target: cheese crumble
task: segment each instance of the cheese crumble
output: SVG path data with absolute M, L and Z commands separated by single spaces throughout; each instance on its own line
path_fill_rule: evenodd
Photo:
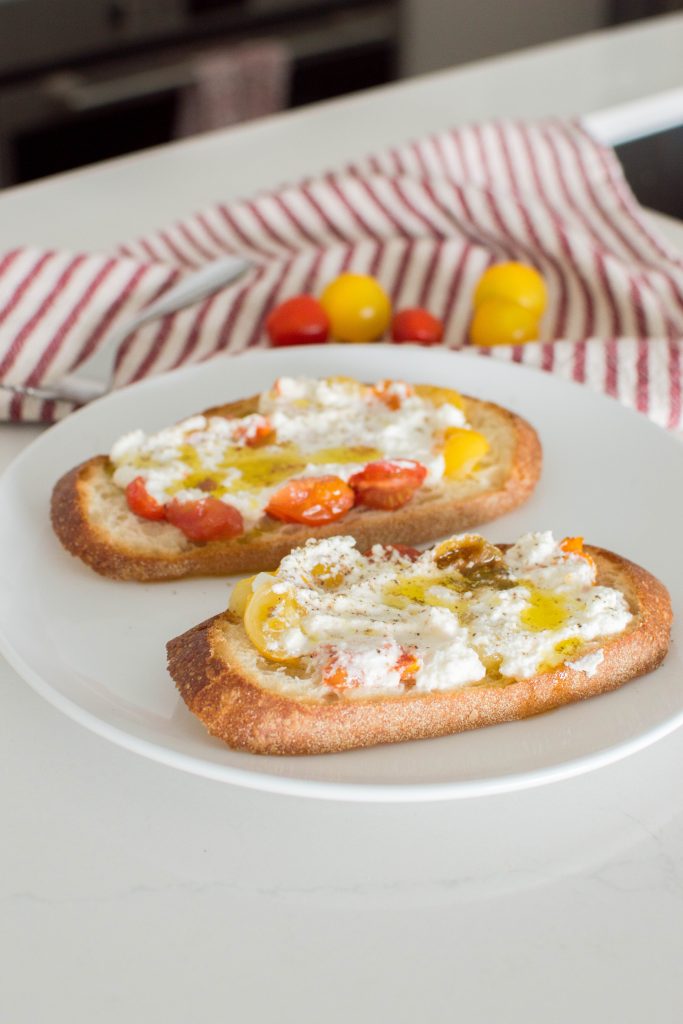
M 449 690 L 493 679 L 503 683 L 526 678 L 561 664 L 593 675 L 604 657 L 600 650 L 586 652 L 593 641 L 622 632 L 633 618 L 621 591 L 596 585 L 593 560 L 580 553 L 563 549 L 550 532 L 528 534 L 503 553 L 475 535 L 465 535 L 422 553 L 406 554 L 377 544 L 367 556 L 358 551 L 353 538 L 345 536 L 310 541 L 284 558 L 276 574 L 260 573 L 251 584 L 254 594 L 271 591 L 270 615 L 259 625 L 258 648 L 268 658 L 268 645 L 277 645 L 280 659 L 296 665 L 277 674 L 277 687 L 319 695 L 340 690 L 347 696 Z M 468 563 L 461 572 L 457 564 L 458 544 L 485 544 L 489 562 Z M 456 562 L 449 564 L 449 544 L 456 553 Z M 286 603 L 288 611 L 285 622 L 282 610 Z

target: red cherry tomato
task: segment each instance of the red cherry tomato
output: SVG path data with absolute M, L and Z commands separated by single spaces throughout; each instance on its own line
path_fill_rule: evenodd
M 166 512 L 165 507 L 150 495 L 146 488 L 144 478 L 138 475 L 126 488 L 125 493 L 128 505 L 132 512 L 141 517 L 151 520 L 162 520 L 166 518 Z
M 272 345 L 277 347 L 293 345 L 325 342 L 329 334 L 329 317 L 318 300 L 308 295 L 299 295 L 285 301 L 272 310 L 266 320 L 266 329 Z
M 167 520 L 181 530 L 189 540 L 199 542 L 230 539 L 243 534 L 244 528 L 242 516 L 238 510 L 214 497 L 210 496 L 204 499 L 184 502 L 174 499 L 166 507 Z
M 360 472 L 350 477 L 349 483 L 355 492 L 357 502 L 370 508 L 390 510 L 397 509 L 406 504 L 423 483 L 427 473 L 426 467 L 413 460 L 388 461 L 383 460 L 369 464 Z
M 284 522 L 312 525 L 323 525 L 337 520 L 353 507 L 355 500 L 354 492 L 351 487 L 335 475 L 291 480 L 272 495 L 266 510 L 269 515 Z
M 392 340 L 399 342 L 414 342 L 424 345 L 438 344 L 443 339 L 444 327 L 441 321 L 426 310 L 421 308 L 408 308 L 397 312 L 394 316 L 392 322 Z

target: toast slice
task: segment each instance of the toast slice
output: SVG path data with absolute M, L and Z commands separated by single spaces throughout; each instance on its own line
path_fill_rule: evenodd
M 312 537 L 328 537 L 342 532 L 354 536 L 363 548 L 390 538 L 399 543 L 416 544 L 496 518 L 524 502 L 531 494 L 541 473 L 541 446 L 535 431 L 523 418 L 495 404 L 461 395 L 464 414 L 471 427 L 485 436 L 490 449 L 474 473 L 463 479 L 443 480 L 434 486 L 422 486 L 406 506 L 391 511 L 356 506 L 340 521 L 321 526 L 299 525 L 264 518 L 258 527 L 230 540 L 194 542 L 169 522 L 144 520 L 129 509 L 124 492 L 112 479 L 112 464 L 106 455 L 93 457 L 64 475 L 53 488 L 51 518 L 54 531 L 65 548 L 100 574 L 114 579 L 148 581 L 193 576 L 237 574 L 274 568 L 287 553 Z M 208 410 L 204 415 L 240 418 L 257 411 L 259 395 Z
M 281 755 L 321 754 L 374 745 L 442 736 L 524 718 L 618 688 L 625 682 L 655 669 L 667 654 L 672 614 L 667 589 L 646 570 L 618 555 L 599 548 L 587 547 L 584 552 L 593 559 L 597 572 L 596 585 L 619 591 L 631 616 L 627 626 L 614 634 L 571 643 L 571 655 L 552 668 L 539 669 L 525 678 L 505 678 L 492 666 L 474 684 L 455 687 L 422 692 L 404 687 L 401 693 L 361 694 L 348 690 L 321 692 L 320 686 L 309 695 L 288 691 L 287 676 L 297 671 L 262 656 L 251 642 L 241 617 L 229 611 L 211 618 L 168 643 L 168 668 L 187 707 L 203 722 L 209 733 L 236 749 L 260 754 Z

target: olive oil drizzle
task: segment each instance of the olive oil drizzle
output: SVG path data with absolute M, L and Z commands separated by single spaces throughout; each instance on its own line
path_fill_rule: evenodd
M 539 589 L 532 585 L 526 584 L 529 594 L 529 604 L 520 614 L 522 624 L 529 630 L 533 632 L 540 632 L 561 628 L 566 622 L 569 616 L 568 602 L 564 596 L 551 591 Z
M 445 588 L 457 595 L 461 595 L 467 588 L 462 585 L 462 581 L 446 576 L 442 579 L 436 579 L 430 576 L 415 577 L 405 580 L 396 580 L 387 586 L 384 593 L 384 601 L 388 606 L 400 609 L 408 608 L 411 604 L 415 604 L 439 607 L 446 607 L 450 610 L 457 611 L 463 610 L 465 603 L 462 599 L 444 600 L 443 596 L 434 592 L 436 588 Z
M 198 488 L 216 497 L 239 491 L 256 491 L 275 486 L 303 473 L 308 465 L 363 464 L 381 458 L 383 453 L 368 446 L 331 447 L 311 452 L 304 452 L 293 444 L 248 447 L 228 446 L 216 464 L 212 466 L 203 463 L 197 450 L 192 444 L 186 443 L 179 448 L 179 459 L 186 471 L 183 476 L 166 487 L 167 493 L 172 496 L 181 491 Z M 157 463 L 153 457 L 143 455 L 135 458 L 133 465 L 139 469 L 151 468 Z
M 537 633 L 562 629 L 573 612 L 580 610 L 583 606 L 581 601 L 550 590 L 541 589 L 524 580 L 514 580 L 501 568 L 482 565 L 470 568 L 467 577 L 456 571 L 444 575 L 441 579 L 430 576 L 418 576 L 390 583 L 385 589 L 384 600 L 388 606 L 406 610 L 411 604 L 445 607 L 456 614 L 464 624 L 468 621 L 468 595 L 480 588 L 496 591 L 506 590 L 516 586 L 524 587 L 529 593 L 528 605 L 520 612 L 521 623 L 530 632 Z M 557 642 L 553 652 L 539 667 L 538 672 L 550 671 L 573 657 L 583 648 L 585 642 L 579 637 L 571 637 Z M 476 685 L 508 686 L 517 680 L 502 675 L 500 671 L 501 656 L 482 657 L 488 674 L 486 678 Z M 461 597 L 451 601 L 436 589 L 445 588 Z

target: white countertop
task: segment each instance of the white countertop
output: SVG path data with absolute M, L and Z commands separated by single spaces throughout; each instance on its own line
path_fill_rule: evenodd
M 680 963 L 683 952 L 683 731 L 626 760 L 583 777 L 526 792 L 459 802 L 397 806 L 328 803 L 268 795 L 186 775 L 119 749 L 60 715 L 2 663 L 0 807 L 3 825 L 0 864 L 2 904 L 0 1018 L 10 1024 L 104 1024 L 233 1020 L 321 1022 L 421 1020 L 595 1022 L 680 1021 L 683 1010 Z M 683 16 L 464 68 L 136 156 L 0 195 L 2 245 L 30 241 L 79 247 L 108 244 L 213 201 L 347 160 L 371 148 L 462 120 L 500 114 L 587 113 L 677 86 L 683 41 Z M 36 435 L 37 428 L 0 426 L 0 466 Z

